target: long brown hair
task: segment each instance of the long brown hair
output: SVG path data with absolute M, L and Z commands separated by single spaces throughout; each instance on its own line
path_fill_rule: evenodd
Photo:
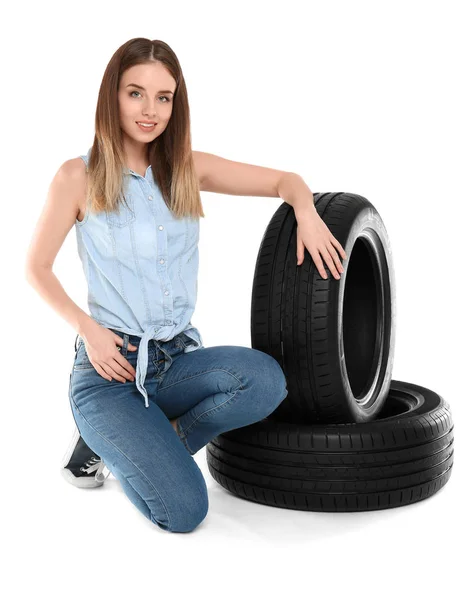
M 167 206 L 177 218 L 189 216 L 196 218 L 205 217 L 202 206 L 199 186 L 192 155 L 190 124 L 190 114 L 186 87 L 181 67 L 175 54 L 167 44 L 160 40 L 151 40 L 144 38 L 133 38 L 125 43 L 114 53 L 104 73 L 99 92 L 95 118 L 95 135 L 88 167 L 87 209 L 92 212 L 113 211 L 118 212 L 125 191 L 124 178 L 124 156 L 123 139 L 119 121 L 118 98 L 119 83 L 123 73 L 129 68 L 136 65 L 159 61 L 166 67 L 176 82 L 172 112 L 167 126 L 163 133 L 149 143 L 148 154 L 154 179 Z

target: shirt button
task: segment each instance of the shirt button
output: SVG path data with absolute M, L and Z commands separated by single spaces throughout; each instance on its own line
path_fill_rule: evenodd
M 150 195 L 149 197 L 148 195 L 148 199 L 151 200 L 154 198 Z
M 165 291 L 165 295 L 169 295 L 169 291 Z
M 159 228 L 159 230 L 163 230 L 163 226 L 161 225 L 157 228 Z
M 165 260 L 164 262 L 164 259 L 160 259 L 159 263 L 160 261 L 160 264 L 164 264 Z

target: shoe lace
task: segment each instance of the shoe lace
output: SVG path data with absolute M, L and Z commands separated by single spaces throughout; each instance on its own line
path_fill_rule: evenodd
M 84 466 L 80 467 L 80 470 L 89 474 L 96 471 L 95 475 L 95 479 L 100 482 L 102 482 L 109 476 L 110 472 L 102 460 L 94 456 L 92 456 L 89 460 L 85 462 Z

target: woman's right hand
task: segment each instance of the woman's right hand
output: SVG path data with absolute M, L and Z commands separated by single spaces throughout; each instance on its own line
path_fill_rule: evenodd
M 114 378 L 119 381 L 125 383 L 127 379 L 134 381 L 136 371 L 126 358 L 121 355 L 119 347 L 122 347 L 124 342 L 123 338 L 92 320 L 87 325 L 85 329 L 80 335 L 84 341 L 87 354 L 91 363 L 99 374 L 104 378 L 110 381 Z M 137 346 L 128 343 L 128 350 L 137 350 Z

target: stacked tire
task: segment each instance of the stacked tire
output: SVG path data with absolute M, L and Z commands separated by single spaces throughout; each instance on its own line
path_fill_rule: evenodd
M 325 263 L 327 279 L 322 278 L 307 250 L 303 264 L 296 266 L 297 224 L 293 208 L 284 202 L 272 217 L 260 245 L 254 275 L 251 310 L 252 347 L 271 355 L 279 362 L 286 377 L 288 395 L 276 410 L 258 423 L 226 432 L 213 439 L 206 447 L 208 471 L 218 483 L 237 496 L 259 503 L 290 509 L 332 512 L 375 510 L 410 504 L 429 497 L 446 484 L 450 477 L 453 463 L 453 424 L 449 404 L 435 392 L 415 384 L 392 380 L 396 318 L 394 272 L 391 248 L 383 221 L 373 205 L 363 196 L 339 192 L 314 194 L 315 209 L 347 253 L 341 280 L 336 280 Z

